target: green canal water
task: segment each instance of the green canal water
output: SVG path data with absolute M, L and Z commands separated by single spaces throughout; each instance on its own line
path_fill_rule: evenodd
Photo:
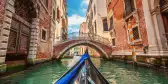
M 151 69 L 140 67 L 133 67 L 132 65 L 121 63 L 123 62 L 116 62 L 106 61 L 95 58 L 92 60 L 95 65 L 107 80 L 114 83 L 109 83 L 112 84 L 168 84 L 168 77 L 162 73 L 159 72 Z M 12 75 L 2 80 L 1 78 L 0 83 L 1 84 L 52 84 L 69 69 L 68 64 L 70 63 L 71 59 L 64 59 L 60 62 L 51 62 L 39 65 L 22 72 Z

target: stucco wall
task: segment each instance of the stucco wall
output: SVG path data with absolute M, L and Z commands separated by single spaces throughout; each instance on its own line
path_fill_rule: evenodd
M 89 7 L 89 11 L 86 13 L 90 15 L 92 14 L 90 13 L 92 9 L 93 15 L 92 23 L 93 27 L 94 33 L 103 37 L 108 38 L 110 37 L 108 32 L 104 31 L 103 24 L 103 18 L 104 20 L 107 16 L 106 1 L 104 0 L 93 0 L 93 1 L 90 8 Z M 94 12 L 94 7 L 95 5 L 96 15 Z M 96 23 L 96 30 L 95 27 L 95 21 Z M 91 18 L 86 18 L 89 19 Z
M 55 37 L 56 37 L 55 40 L 54 44 L 56 44 L 60 41 L 63 40 L 59 37 L 62 36 L 63 32 L 64 34 L 68 32 L 63 31 L 63 30 L 67 30 L 68 26 L 67 14 L 66 11 L 67 13 L 66 9 L 67 11 L 66 4 L 66 0 L 64 3 L 64 0 L 56 0 L 57 4 L 56 2 L 56 9 L 59 8 L 60 12 L 60 18 L 58 19 L 57 17 L 56 24 Z M 62 21 L 63 21 L 64 19 L 65 23 L 64 25 Z M 57 16 L 57 9 L 56 11 L 56 18 Z

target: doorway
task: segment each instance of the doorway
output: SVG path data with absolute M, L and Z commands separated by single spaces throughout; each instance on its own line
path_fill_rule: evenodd
M 29 45 L 28 47 L 30 39 L 30 29 L 29 27 L 25 25 L 21 22 L 13 18 L 12 19 L 12 20 L 10 32 L 8 42 L 7 53 L 6 57 L 6 61 L 22 60 L 26 60 L 26 57 L 27 59 L 29 48 L 28 50 Z

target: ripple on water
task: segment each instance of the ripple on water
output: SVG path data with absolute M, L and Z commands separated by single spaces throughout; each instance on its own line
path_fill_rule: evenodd
M 98 69 L 102 74 L 105 78 L 113 84 L 168 84 L 168 77 L 163 74 L 159 72 L 154 71 L 150 69 L 140 67 L 136 68 L 130 65 L 119 62 L 115 62 L 105 61 L 98 59 L 94 59 L 93 61 Z M 13 75 L 1 81 L 0 80 L 0 84 L 52 84 L 57 80 L 70 68 L 67 67 L 67 63 L 69 62 L 64 62 L 67 61 L 71 61 L 69 60 L 65 60 L 61 63 L 59 62 L 55 62 L 47 63 L 43 65 L 32 68 L 27 71 Z

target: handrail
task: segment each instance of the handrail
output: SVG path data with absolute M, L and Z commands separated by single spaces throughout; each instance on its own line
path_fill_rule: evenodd
M 111 43 L 110 43 L 109 39 L 96 34 L 88 33 L 84 33 L 74 32 L 67 35 L 69 36 L 65 39 L 59 39 L 63 37 L 64 36 L 59 36 L 54 39 L 59 41 L 57 41 L 58 44 L 66 41 L 73 40 L 80 40 L 89 41 L 87 40 L 91 41 L 95 41 L 100 43 L 104 43 L 102 44 L 110 46 Z

